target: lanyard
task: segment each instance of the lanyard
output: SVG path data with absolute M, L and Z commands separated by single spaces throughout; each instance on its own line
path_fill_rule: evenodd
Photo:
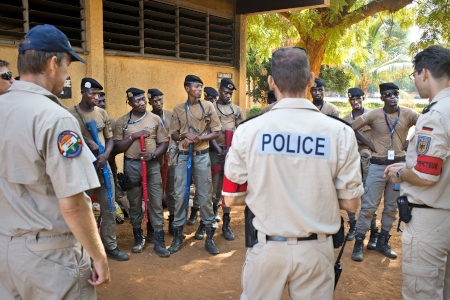
M 391 127 L 388 120 L 386 112 L 385 112 L 383 108 L 383 110 L 386 123 L 390 132 L 390 149 L 394 148 L 393 147 L 393 142 L 392 137 L 395 130 L 395 128 L 398 122 L 400 114 L 400 107 L 398 107 L 398 115 L 396 119 L 393 123 L 392 128 Z
M 128 120 L 125 127 L 124 126 L 123 130 L 128 130 L 128 125 L 132 125 L 138 123 L 140 121 L 146 116 L 147 112 L 147 110 L 142 117 L 134 121 L 131 121 L 132 113 L 132 111 L 130 111 Z
M 324 99 L 322 103 L 322 104 L 319 109 L 321 111 L 325 103 Z
M 351 111 L 350 116 L 354 121 L 355 119 L 355 118 L 353 114 L 353 111 L 352 113 Z M 364 113 L 364 108 L 362 108 L 362 112 L 361 115 L 365 114 Z
M 208 129 L 208 125 L 205 130 L 201 134 L 200 131 L 198 129 L 191 125 L 189 125 L 188 116 L 188 112 L 191 117 L 198 121 L 200 121 L 207 117 L 211 116 L 212 114 L 211 112 L 207 114 L 206 115 L 205 110 L 200 100 L 199 99 L 199 104 L 202 110 L 202 117 L 199 119 L 198 119 L 191 113 L 189 103 L 190 102 L 186 101 L 185 106 L 186 121 L 188 126 L 188 131 L 189 133 L 191 129 L 195 132 L 200 134 L 198 135 L 201 135 L 206 132 L 206 130 Z

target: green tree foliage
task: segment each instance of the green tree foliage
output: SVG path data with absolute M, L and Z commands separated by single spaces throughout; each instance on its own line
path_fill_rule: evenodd
M 268 82 L 267 80 L 270 73 L 270 68 L 271 60 L 263 57 L 256 51 L 250 48 L 247 54 L 247 94 L 252 97 L 254 102 L 267 103 L 267 94 L 269 90 Z
M 321 66 L 320 78 L 324 80 L 327 84 L 326 89 L 328 91 L 334 91 L 340 94 L 346 94 L 347 90 L 350 85 L 350 81 L 351 77 L 341 68 L 327 66 Z

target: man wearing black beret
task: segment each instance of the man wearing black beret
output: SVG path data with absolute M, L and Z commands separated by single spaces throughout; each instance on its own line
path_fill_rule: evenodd
M 324 114 L 339 117 L 339 112 L 336 106 L 332 104 L 327 102 L 324 99 L 325 89 L 326 83 L 321 79 L 316 77 L 314 85 L 310 88 L 310 92 L 313 99 L 313 104 Z
M 373 110 L 361 115 L 353 121 L 352 126 L 355 131 L 369 125 L 371 131 L 371 140 L 377 152 L 372 153 L 370 164 L 366 181 L 366 191 L 361 198 L 361 210 L 356 225 L 356 240 L 351 258 L 355 261 L 362 261 L 365 235 L 369 229 L 374 214 L 379 207 L 382 196 L 384 195 L 384 207 L 381 222 L 381 231 L 375 244 L 373 239 L 368 243 L 367 248 L 381 253 L 389 258 L 395 258 L 398 256 L 389 246 L 390 231 L 396 219 L 397 213 L 397 205 L 396 201 L 400 191 L 393 191 L 394 184 L 389 181 L 389 178 L 383 178 L 384 172 L 387 165 L 397 162 L 405 161 L 405 148 L 407 135 L 410 127 L 415 125 L 418 118 L 419 114 L 412 109 L 398 106 L 399 96 L 399 87 L 393 83 L 383 83 L 379 86 L 381 95 L 381 99 L 384 103 L 384 107 Z
M 113 173 L 109 164 L 108 159 L 114 145 L 112 137 L 113 135 L 110 119 L 106 111 L 97 106 L 102 85 L 92 78 L 87 77 L 82 79 L 81 84 L 81 90 L 82 98 L 79 104 L 70 108 L 69 111 L 78 121 L 80 125 L 84 139 L 92 152 L 98 154 L 96 164 L 97 170 L 97 174 L 102 185 L 99 188 L 89 191 L 89 195 L 96 194 L 100 205 L 102 224 L 102 232 L 101 230 L 102 241 L 105 247 L 107 256 L 120 261 L 125 261 L 129 259 L 129 256 L 118 248 L 116 237 L 116 227 L 115 210 L 111 210 L 108 200 L 107 193 L 101 171 L 102 168 L 108 168 L 110 175 L 110 182 L 114 183 Z M 87 127 L 86 122 L 95 121 L 98 132 L 98 138 L 104 148 L 104 153 L 99 154 L 99 148 Z M 111 184 L 112 192 L 112 199 L 109 201 L 115 201 L 115 191 L 114 184 Z
M 205 87 L 204 90 L 204 99 L 212 103 L 214 103 L 219 95 L 217 91 L 214 88 L 210 87 Z
M 133 253 L 138 253 L 142 252 L 145 244 L 145 240 L 141 226 L 144 215 L 142 208 L 142 197 L 143 190 L 141 185 L 142 179 L 142 161 L 146 161 L 147 181 L 148 205 L 145 209 L 153 228 L 154 245 L 153 250 L 161 257 L 166 257 L 170 255 L 165 246 L 163 226 L 164 224 L 162 202 L 162 181 L 158 159 L 166 152 L 168 146 L 167 132 L 160 117 L 155 114 L 149 113 L 146 109 L 147 104 L 144 91 L 136 88 L 129 88 L 126 92 L 127 102 L 131 107 L 131 111 L 121 117 L 117 120 L 114 135 L 114 153 L 120 153 L 124 152 L 124 175 L 129 177 L 131 182 L 132 187 L 127 191 L 127 195 L 130 205 L 129 212 L 131 225 L 133 229 L 134 241 Z M 141 135 L 145 138 L 145 151 L 141 151 L 140 140 Z
M 162 156 L 160 161 L 161 165 L 162 187 L 165 192 L 165 199 L 169 212 L 169 233 L 173 235 L 173 230 L 172 226 L 174 218 L 175 203 L 174 186 L 174 178 L 175 166 L 168 166 L 168 153 L 166 153 Z M 152 89 L 148 89 L 148 95 L 149 101 L 152 107 L 152 113 L 160 117 L 165 128 L 167 132 L 167 136 L 169 137 L 169 132 L 170 124 L 172 117 L 172 112 L 168 110 L 163 110 L 164 100 L 164 94 L 160 90 L 155 88 L 150 88 Z M 150 222 L 147 225 L 147 242 L 152 242 L 153 238 L 152 234 L 148 234 L 154 232 Z
M 202 94 L 203 81 L 195 75 L 187 75 L 185 78 L 184 87 L 187 94 L 187 100 L 175 106 L 173 110 L 173 116 L 170 128 L 170 133 L 173 141 L 179 142 L 178 160 L 175 169 L 175 192 L 176 196 L 175 219 L 173 224 L 174 234 L 174 238 L 169 249 L 170 253 L 175 253 L 181 248 L 183 241 L 183 226 L 186 220 L 185 203 L 185 190 L 189 149 L 189 145 L 193 143 L 192 172 L 192 176 L 196 185 L 196 191 L 200 207 L 200 215 L 205 228 L 206 235 L 205 248 L 210 254 L 218 254 L 219 250 L 215 245 L 213 237 L 217 224 L 214 219 L 212 200 L 212 191 L 211 164 L 209 156 L 209 141 L 217 138 L 221 129 L 221 125 L 213 104 L 211 102 L 198 100 Z
M 348 115 L 343 118 L 343 120 L 350 124 L 359 116 L 370 111 L 368 108 L 363 107 L 362 103 L 364 100 L 365 92 L 359 88 L 356 87 L 348 89 L 348 100 L 352 108 L 352 110 Z M 362 144 L 358 141 L 358 150 L 360 154 L 362 171 L 363 176 L 362 180 L 364 185 L 367 177 L 369 165 L 370 164 L 371 152 L 366 145 Z M 374 248 L 377 241 L 378 233 L 378 229 L 376 226 L 376 220 L 377 214 L 375 212 L 371 222 L 370 232 L 370 237 L 369 244 L 372 244 Z M 354 240 L 356 233 L 356 217 L 355 213 L 348 212 L 349 222 L 350 226 L 348 240 Z M 370 126 L 364 126 L 359 130 L 364 136 L 366 138 L 370 140 Z

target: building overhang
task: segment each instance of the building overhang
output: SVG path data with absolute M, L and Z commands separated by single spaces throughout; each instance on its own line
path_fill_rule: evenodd
M 325 7 L 329 6 L 331 0 L 236 0 L 236 14 L 253 14 L 268 13 L 281 12 L 285 11 L 307 9 L 312 8 Z

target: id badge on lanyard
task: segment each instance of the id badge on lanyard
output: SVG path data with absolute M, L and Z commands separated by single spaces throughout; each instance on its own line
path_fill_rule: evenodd
M 394 160 L 395 158 L 395 152 L 393 149 L 393 134 L 395 130 L 395 128 L 398 122 L 400 114 L 400 107 L 398 107 L 398 115 L 396 119 L 393 124 L 392 129 L 388 121 L 388 119 L 386 113 L 384 113 L 386 123 L 390 132 L 390 148 L 388 151 L 388 160 Z

